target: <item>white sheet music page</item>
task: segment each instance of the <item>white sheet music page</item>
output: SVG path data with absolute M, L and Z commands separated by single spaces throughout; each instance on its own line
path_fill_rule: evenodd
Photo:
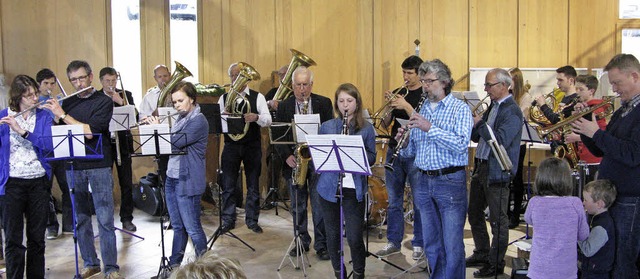
M 170 128 L 175 122 L 176 122 L 179 115 L 177 114 L 177 110 L 171 107 L 159 107 L 158 110 L 158 117 L 161 118 L 160 124 L 168 124 Z M 169 115 L 173 115 L 169 117 L 168 118 Z
M 346 173 L 352 173 L 370 175 L 371 173 L 362 138 L 360 135 L 342 135 L 329 134 L 325 135 L 307 135 L 307 141 L 314 165 L 317 172 L 336 172 L 343 171 Z M 334 149 L 334 143 L 338 148 Z M 338 160 L 340 157 L 340 163 Z
M 139 126 L 140 141 L 141 145 L 141 150 L 143 155 L 156 155 L 156 145 L 154 137 L 154 131 L 158 130 L 157 131 L 159 135 L 158 141 L 160 154 L 171 154 L 171 142 L 170 129 L 168 124 L 152 124 L 146 125 Z
M 126 106 L 114 107 L 113 112 L 111 120 L 109 126 L 109 131 L 111 132 L 129 130 L 131 126 L 136 125 L 135 110 L 135 105 L 124 105 Z
M 51 126 L 53 144 L 54 148 L 54 158 L 63 158 L 71 156 L 69 141 L 71 140 L 71 145 L 73 149 L 73 153 L 74 157 L 82 157 L 86 156 L 84 131 L 82 125 L 58 125 L 54 126 Z M 71 131 L 72 137 L 68 137 L 69 131 Z
M 301 143 L 307 142 L 306 135 L 317 135 L 320 125 L 320 114 L 295 114 L 294 117 L 295 128 L 296 142 Z

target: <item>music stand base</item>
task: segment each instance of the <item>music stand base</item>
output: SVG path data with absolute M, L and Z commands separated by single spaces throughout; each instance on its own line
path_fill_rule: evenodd
M 306 266 L 311 267 L 311 265 L 305 251 L 304 250 L 302 242 L 300 235 L 296 233 L 290 244 L 285 252 L 285 253 L 277 270 L 278 273 L 282 268 L 287 258 L 295 270 L 300 270 L 300 267 L 302 267 L 304 277 L 306 278 L 307 276 L 306 270 Z M 297 255 L 295 262 L 293 261 L 292 256 L 288 253 L 295 247 L 298 257 Z
M 271 205 L 275 210 L 276 216 L 280 215 L 279 214 L 278 211 L 278 207 L 280 207 L 285 210 L 289 212 L 289 208 L 284 201 L 280 196 L 278 193 L 278 189 L 273 187 L 271 187 L 268 192 L 264 201 L 260 208 L 263 210 L 268 210 L 267 205 Z M 270 199 L 271 197 L 271 201 L 269 201 Z M 279 204 L 282 203 L 282 205 Z
M 221 229 L 223 223 L 222 216 L 222 188 L 220 182 L 222 172 L 218 169 L 218 185 L 219 189 L 218 194 L 219 200 L 218 198 L 219 226 L 210 238 L 207 243 L 209 245 L 208 250 L 211 250 L 216 240 L 222 235 L 226 235 L 239 241 L 254 252 L 257 251 L 253 247 L 237 236 L 229 231 L 223 233 Z

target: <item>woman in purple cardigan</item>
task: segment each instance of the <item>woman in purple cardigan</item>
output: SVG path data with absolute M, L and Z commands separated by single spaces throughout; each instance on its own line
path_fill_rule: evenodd
M 170 155 L 166 176 L 165 186 L 167 206 L 174 232 L 172 252 L 169 262 L 171 267 L 178 267 L 183 260 L 188 239 L 190 236 L 195 247 L 196 256 L 201 256 L 206 250 L 206 244 L 207 240 L 202 227 L 200 219 L 201 206 L 200 201 L 206 185 L 205 170 L 205 153 L 207 145 L 208 123 L 205 117 L 200 111 L 200 107 L 196 102 L 197 92 L 193 84 L 186 82 L 178 82 L 172 90 L 172 99 L 174 107 L 180 115 L 171 128 L 171 140 L 173 151 L 186 151 L 186 155 Z M 148 117 L 150 123 L 159 123 L 157 117 Z

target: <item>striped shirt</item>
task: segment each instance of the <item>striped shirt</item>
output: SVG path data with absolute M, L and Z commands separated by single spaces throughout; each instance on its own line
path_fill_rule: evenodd
M 401 153 L 404 156 L 411 156 L 415 155 L 415 165 L 422 170 L 436 170 L 449 167 L 458 166 L 466 166 L 468 163 L 468 146 L 473 125 L 473 122 L 470 110 L 466 104 L 449 94 L 439 102 L 432 108 L 430 102 L 425 102 L 420 109 L 420 114 L 428 120 L 432 125 L 429 131 L 425 132 L 419 129 L 412 129 L 408 145 Z

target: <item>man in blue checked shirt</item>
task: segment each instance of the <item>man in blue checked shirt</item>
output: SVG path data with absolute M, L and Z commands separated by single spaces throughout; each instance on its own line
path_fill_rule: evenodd
M 454 84 L 449 67 L 440 60 L 436 59 L 422 63 L 419 69 L 420 80 L 428 102 L 423 103 L 419 113 L 413 113 L 407 126 L 412 131 L 406 148 L 402 150 L 402 155 L 415 155 L 415 164 L 420 172 L 420 185 L 415 186 L 414 199 L 415 205 L 421 213 L 421 217 L 425 254 L 432 272 L 431 278 L 465 278 L 465 256 L 463 238 L 463 232 L 467 209 L 466 166 L 468 162 L 468 147 L 473 123 L 471 113 L 467 105 L 450 94 Z M 401 128 L 396 136 L 397 141 L 406 130 Z

